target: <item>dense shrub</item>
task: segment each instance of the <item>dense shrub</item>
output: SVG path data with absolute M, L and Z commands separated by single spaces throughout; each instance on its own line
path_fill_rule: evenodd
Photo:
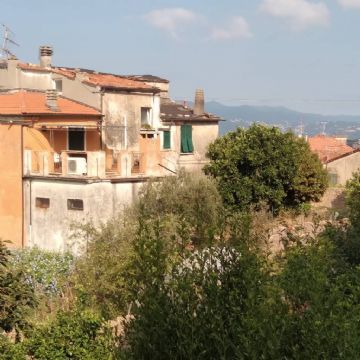
M 116 359 L 114 339 L 109 329 L 108 330 L 99 316 L 90 311 L 74 311 L 72 312 L 59 312 L 54 320 L 47 324 L 34 328 L 30 335 L 28 333 L 28 339 L 24 342 L 23 346 L 27 355 L 31 356 L 38 360 L 59 359 L 97 360 Z

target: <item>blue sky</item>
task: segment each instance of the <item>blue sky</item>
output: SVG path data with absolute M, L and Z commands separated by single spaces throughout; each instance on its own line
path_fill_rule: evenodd
M 171 82 L 171 96 L 177 99 L 192 99 L 195 88 L 204 87 L 207 100 L 215 100 L 231 105 L 246 104 L 286 106 L 296 110 L 329 114 L 360 114 L 360 16 L 360 0 L 167 0 L 63 0 L 59 1 L 41 0 L 0 0 L 0 22 L 6 24 L 16 33 L 15 40 L 20 43 L 21 48 L 12 48 L 19 58 L 27 62 L 38 63 L 38 45 L 52 44 L 54 48 L 54 65 L 81 67 L 122 74 L 153 74 L 168 78 Z

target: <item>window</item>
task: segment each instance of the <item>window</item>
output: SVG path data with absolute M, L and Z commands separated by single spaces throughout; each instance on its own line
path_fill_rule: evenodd
M 55 87 L 55 88 L 58 93 L 62 93 L 62 79 L 56 79 L 55 81 L 54 79 Z
M 192 132 L 192 126 L 190 125 L 182 125 L 181 128 L 181 152 L 184 153 L 192 153 L 193 151 Z
M 147 125 L 148 126 L 150 127 L 151 125 L 150 112 L 151 108 L 145 107 L 141 107 L 141 125 L 142 127 Z
M 67 202 L 67 206 L 68 210 L 78 210 L 82 211 L 84 208 L 83 200 L 79 199 L 68 199 Z
M 85 132 L 83 128 L 72 128 L 68 130 L 68 150 L 73 150 L 84 151 L 85 149 Z
M 169 131 L 163 131 L 163 149 L 171 149 L 171 132 Z
M 48 198 L 36 197 L 36 199 L 35 204 L 37 208 L 40 208 L 45 209 L 49 208 L 50 204 L 50 199 Z

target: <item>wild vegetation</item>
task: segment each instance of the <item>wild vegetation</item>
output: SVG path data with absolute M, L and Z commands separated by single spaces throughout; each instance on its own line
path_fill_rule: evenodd
M 78 257 L 43 252 L 37 249 L 11 254 L 2 242 L 0 249 L 0 327 L 4 332 L 0 339 L 0 359 L 295 359 L 357 359 L 360 352 L 360 245 L 359 241 L 360 217 L 360 175 L 356 174 L 348 186 L 348 202 L 351 225 L 341 229 L 330 226 L 316 238 L 294 239 L 279 253 L 269 254 L 266 242 L 268 227 L 263 224 L 275 221 L 273 213 L 258 209 L 266 198 L 262 195 L 240 207 L 227 198 L 228 181 L 182 173 L 158 182 L 150 182 L 143 187 L 137 202 L 116 219 L 100 226 L 85 224 L 79 226 L 76 235 L 84 245 L 84 253 Z M 314 199 L 314 195 L 298 196 L 293 193 L 284 197 L 264 191 L 260 194 L 270 194 L 267 204 L 282 207 L 291 195 L 294 202 Z M 301 176 L 306 181 L 319 175 L 303 171 Z M 281 175 L 274 163 L 271 173 Z M 289 187 L 297 190 L 299 181 Z M 265 176 L 259 172 L 257 182 Z M 264 129 L 253 128 L 254 133 Z

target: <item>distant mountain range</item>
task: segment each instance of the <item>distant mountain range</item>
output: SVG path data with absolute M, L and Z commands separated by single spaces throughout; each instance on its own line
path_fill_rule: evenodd
M 255 122 L 259 123 L 263 123 L 280 127 L 283 130 L 291 129 L 296 133 L 301 133 L 312 136 L 324 132 L 324 128 L 327 135 L 343 135 L 348 137 L 348 139 L 360 139 L 360 116 L 336 115 L 324 115 L 298 112 L 284 107 L 256 106 L 250 106 L 246 105 L 240 106 L 229 106 L 213 101 L 205 104 L 206 111 L 220 116 L 226 120 L 220 123 L 220 133 L 224 134 L 229 131 L 233 131 L 238 127 L 247 127 Z

